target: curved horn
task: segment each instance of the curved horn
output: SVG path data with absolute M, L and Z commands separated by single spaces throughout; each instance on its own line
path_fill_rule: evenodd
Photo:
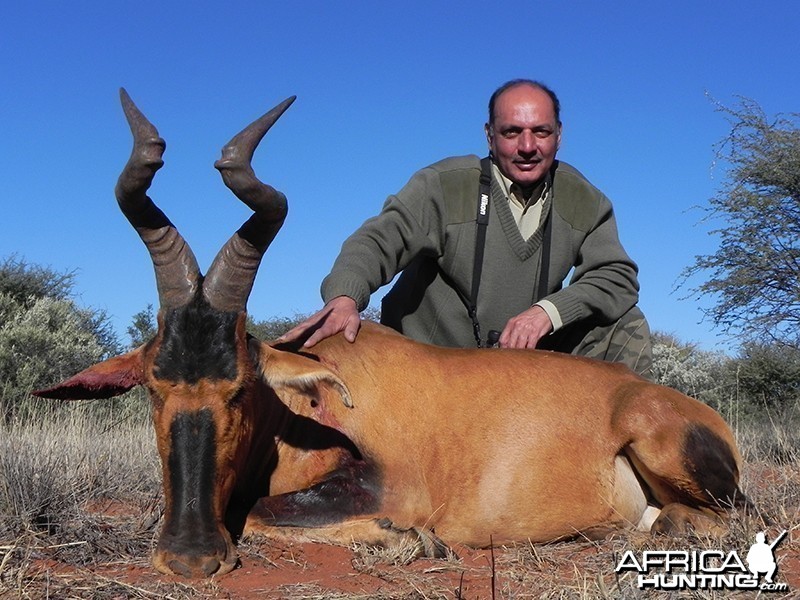
M 288 210 L 285 196 L 270 186 L 258 180 L 251 166 L 251 161 L 256 148 L 266 133 L 296 99 L 292 96 L 259 118 L 234 137 L 222 150 L 222 157 L 214 164 L 222 176 L 224 183 L 239 199 L 255 212 L 219 251 L 207 274 L 203 288 L 204 296 L 212 307 L 225 311 L 240 311 L 245 309 L 262 257 L 282 225 Z
M 115 193 L 121 210 L 140 236 L 149 251 L 154 266 L 160 305 L 163 309 L 175 308 L 186 305 L 196 293 L 200 279 L 199 268 L 191 249 L 166 216 L 146 194 L 156 172 L 163 164 L 162 156 L 166 143 L 160 138 L 156 129 L 141 113 L 125 90 L 121 88 L 120 97 L 125 115 L 133 135 L 134 143 L 131 155 L 117 182 Z

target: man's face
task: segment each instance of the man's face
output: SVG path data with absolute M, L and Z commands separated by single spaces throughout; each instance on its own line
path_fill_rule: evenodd
M 528 189 L 541 182 L 551 167 L 560 144 L 561 128 L 556 120 L 552 101 L 545 91 L 528 85 L 523 84 L 511 88 L 502 93 L 495 101 L 494 122 L 486 125 L 485 129 L 490 149 L 501 172 L 514 183 L 518 184 L 524 189 Z

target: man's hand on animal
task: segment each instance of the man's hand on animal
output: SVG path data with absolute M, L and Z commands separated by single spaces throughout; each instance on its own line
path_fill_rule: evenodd
M 507 323 L 499 339 L 500 347 L 507 348 L 532 349 L 536 347 L 540 339 L 550 333 L 553 329 L 552 321 L 541 306 L 536 305 L 516 316 L 510 319 Z
M 309 349 L 324 339 L 341 332 L 349 342 L 354 342 L 358 333 L 361 324 L 361 320 L 354 300 L 346 296 L 340 296 L 331 300 L 319 311 L 280 337 L 277 341 L 281 343 L 290 342 L 304 338 L 308 333 L 312 332 L 302 346 Z

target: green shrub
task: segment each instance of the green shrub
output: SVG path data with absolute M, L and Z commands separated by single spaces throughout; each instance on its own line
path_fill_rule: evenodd
M 727 373 L 729 358 L 724 353 L 699 350 L 695 345 L 682 342 L 672 335 L 654 331 L 652 336 L 653 356 L 652 372 L 656 382 L 698 399 L 718 409 L 732 393 L 733 388 L 730 381 L 723 375 Z
M 743 345 L 738 358 L 734 361 L 740 392 L 751 404 L 761 407 L 767 407 L 779 411 L 792 406 L 800 394 L 800 350 L 780 344 L 767 344 L 750 342 Z
M 14 411 L 33 389 L 50 385 L 72 375 L 103 358 L 107 350 L 98 339 L 94 332 L 86 327 L 87 315 L 76 308 L 71 301 L 46 298 L 31 300 L 27 309 L 15 299 L 0 292 L 0 380 L 2 384 L 4 412 Z
M 53 384 L 101 360 L 119 352 L 120 347 L 107 315 L 102 311 L 79 307 L 72 298 L 74 273 L 59 273 L 48 268 L 30 264 L 13 256 L 0 262 L 0 416 L 6 420 L 34 406 L 27 397 L 31 390 Z

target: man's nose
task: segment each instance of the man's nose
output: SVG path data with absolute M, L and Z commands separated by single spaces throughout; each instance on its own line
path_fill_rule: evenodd
M 528 155 L 535 154 L 537 149 L 536 139 L 532 132 L 528 131 L 523 131 L 518 138 L 518 153 Z

